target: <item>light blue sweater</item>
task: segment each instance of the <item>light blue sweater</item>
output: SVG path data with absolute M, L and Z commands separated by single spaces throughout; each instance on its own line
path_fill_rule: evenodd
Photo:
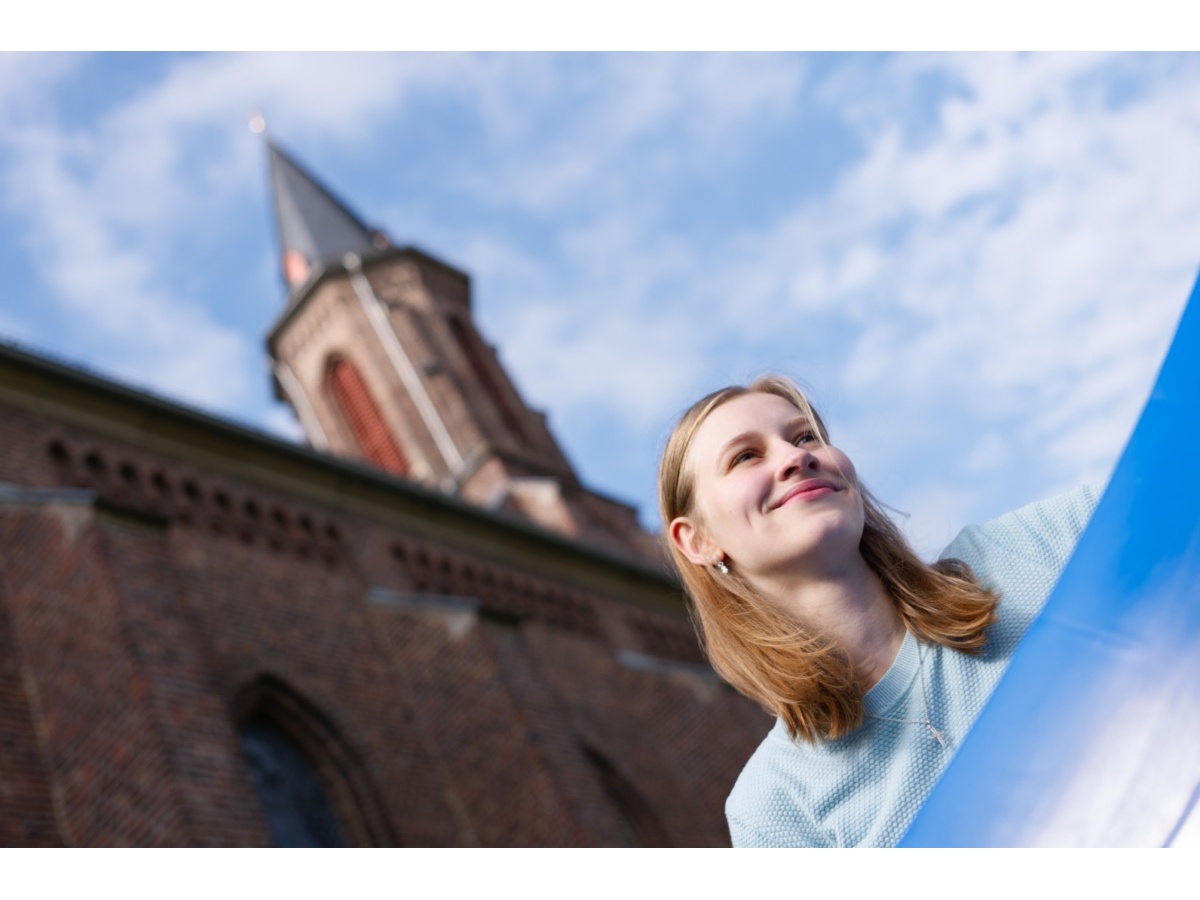
M 978 657 L 919 643 L 908 633 L 892 666 L 864 698 L 868 718 L 863 726 L 846 738 L 813 744 L 791 740 L 779 720 L 747 763 L 726 802 L 726 813 L 735 847 L 834 846 L 895 846 L 981 711 L 1008 665 L 1015 647 L 1046 601 L 1100 497 L 1094 488 L 1081 489 L 1016 510 L 989 523 L 965 528 L 941 555 L 966 561 L 984 585 L 999 589 L 1001 600 L 985 651 Z M 928 726 L 926 720 L 936 727 L 948 745 L 944 749 Z

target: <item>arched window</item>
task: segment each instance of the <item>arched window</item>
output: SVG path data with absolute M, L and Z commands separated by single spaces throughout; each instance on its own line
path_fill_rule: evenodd
M 600 752 L 589 746 L 584 746 L 584 754 L 597 774 L 606 794 L 631 830 L 638 845 L 642 847 L 672 847 L 669 836 L 650 804 L 631 782 Z
M 243 723 L 239 733 L 251 776 L 263 806 L 274 845 L 280 847 L 346 847 L 347 841 L 333 805 L 322 784 L 315 767 L 298 745 L 285 731 L 267 718 L 256 716 Z
M 284 684 L 270 676 L 263 676 L 242 692 L 238 705 L 240 713 L 238 731 L 249 774 L 261 802 L 273 843 L 283 847 L 394 846 L 396 841 L 371 780 L 354 751 L 343 741 L 330 721 Z
M 365 460 L 393 474 L 404 475 L 409 471 L 408 463 L 396 444 L 357 368 L 346 359 L 336 358 L 330 362 L 328 375 L 331 392 Z

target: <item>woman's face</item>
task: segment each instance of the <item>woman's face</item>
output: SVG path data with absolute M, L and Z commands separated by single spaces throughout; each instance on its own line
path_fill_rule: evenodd
M 711 566 L 722 558 L 752 584 L 768 589 L 772 582 L 803 577 L 834 576 L 857 555 L 864 522 L 863 504 L 852 462 L 836 448 L 821 443 L 816 425 L 788 400 L 773 394 L 751 393 L 738 396 L 713 410 L 697 429 L 686 460 L 694 481 L 694 507 L 691 515 L 674 520 L 669 527 L 670 537 L 692 563 Z

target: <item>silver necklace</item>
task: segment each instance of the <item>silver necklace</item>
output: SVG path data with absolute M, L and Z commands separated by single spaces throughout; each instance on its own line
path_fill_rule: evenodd
M 908 719 L 880 716 L 868 716 L 877 720 L 907 724 L 922 725 L 928 728 L 932 738 L 938 742 L 943 749 L 948 749 L 948 743 L 943 733 L 932 724 L 928 695 L 923 668 L 923 647 L 918 643 L 918 672 L 921 684 L 926 719 L 922 720 Z

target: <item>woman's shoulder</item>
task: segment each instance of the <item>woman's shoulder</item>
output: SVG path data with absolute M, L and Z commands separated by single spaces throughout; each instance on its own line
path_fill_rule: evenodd
M 983 575 L 978 569 L 1006 559 L 1017 559 L 1040 567 L 1057 576 L 1061 571 L 1088 523 L 1100 498 L 1100 490 L 1093 486 L 1082 486 L 1056 496 L 1028 504 L 981 525 L 974 525 L 966 527 L 943 552 L 940 557 L 962 559 Z
M 760 847 L 813 846 L 820 843 L 817 827 L 795 795 L 794 787 L 805 767 L 805 759 L 814 749 L 813 745 L 796 742 L 789 737 L 782 722 L 778 720 L 744 766 L 726 802 L 726 813 L 733 845 L 737 847 Z
M 1042 608 L 1062 573 L 1099 500 L 1100 491 L 1091 486 L 1077 488 L 1066 493 L 1021 507 L 985 524 L 965 528 L 943 553 L 941 558 L 957 558 L 968 564 L 981 584 L 998 592 L 1000 597 L 999 619 L 990 636 L 988 656 L 1006 657 Z
M 812 746 L 794 741 L 790 738 L 782 721 L 777 719 L 771 729 L 763 739 L 743 768 L 730 794 L 726 805 L 727 811 L 746 812 L 761 805 L 764 796 L 780 784 L 780 774 L 791 772 L 800 765 L 805 754 Z

